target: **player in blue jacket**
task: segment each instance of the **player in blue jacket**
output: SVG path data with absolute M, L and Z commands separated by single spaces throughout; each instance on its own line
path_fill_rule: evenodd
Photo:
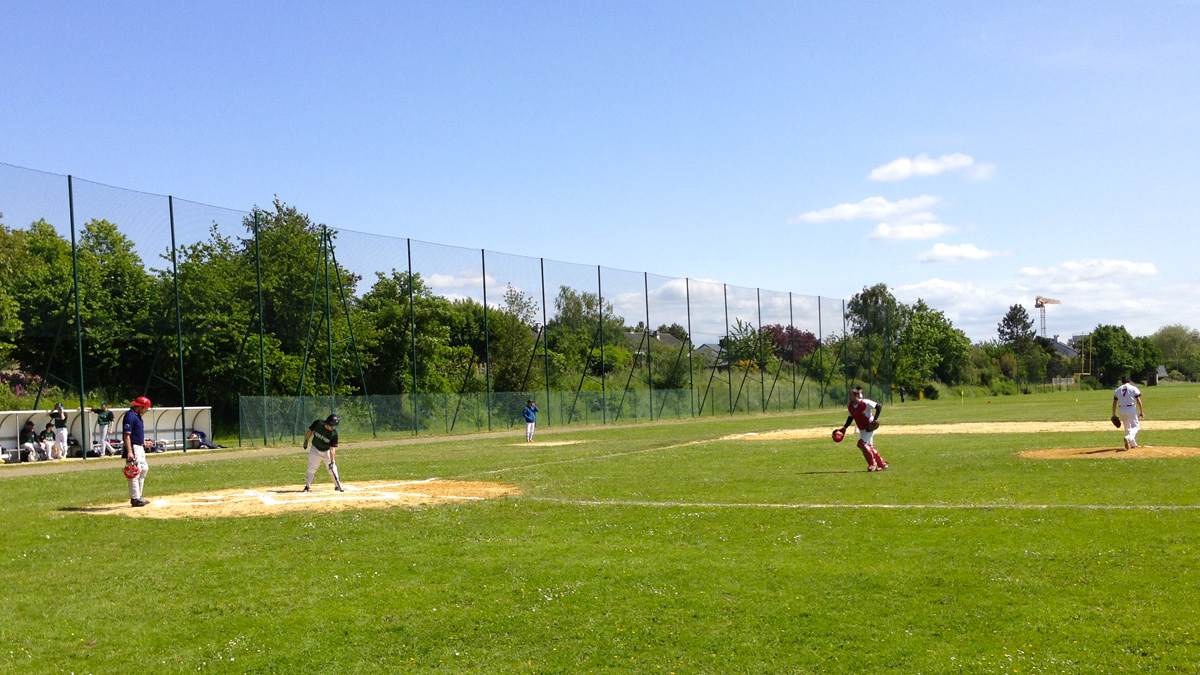
M 523 416 L 526 422 L 526 439 L 528 443 L 532 443 L 536 424 L 536 415 L 539 410 L 533 399 L 528 399 L 526 405 L 523 410 Z

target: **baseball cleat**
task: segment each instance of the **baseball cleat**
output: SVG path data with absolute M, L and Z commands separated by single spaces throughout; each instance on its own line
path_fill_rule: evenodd
M 882 465 L 878 466 L 877 470 L 880 471 L 886 470 L 889 466 L 889 464 L 885 462 Z
M 344 492 L 346 491 L 344 487 L 340 486 L 338 486 L 334 489 L 339 492 Z
M 311 488 L 309 486 L 305 486 L 302 491 L 303 492 L 311 492 Z
M 142 507 L 146 506 L 150 503 L 148 500 L 140 499 L 132 499 L 130 504 L 134 507 Z
M 1128 439 L 1124 439 L 1123 442 L 1124 446 L 1122 451 L 1128 451 L 1130 448 L 1130 443 Z
M 877 471 L 879 469 L 873 464 L 869 465 L 867 471 L 872 472 Z

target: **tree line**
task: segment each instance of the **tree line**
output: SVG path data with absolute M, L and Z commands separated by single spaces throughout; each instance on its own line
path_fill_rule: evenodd
M 627 388 L 686 389 L 712 369 L 799 379 L 816 384 L 868 382 L 935 395 L 935 383 L 983 385 L 1002 393 L 1028 383 L 1079 372 L 1080 364 L 1065 358 L 1034 333 L 1026 310 L 1015 304 L 999 324 L 997 340 L 973 345 L 943 314 L 920 300 L 911 305 L 898 302 L 883 283 L 868 287 L 846 302 L 847 333 L 820 339 L 809 331 L 781 324 L 757 326 L 738 320 L 720 340 L 718 355 L 696 351 L 684 326 L 658 326 L 675 341 L 650 339 L 648 325 L 628 326 L 598 294 L 563 286 L 555 293 L 553 316 L 541 327 L 537 301 L 511 285 L 495 305 L 437 295 L 422 275 L 395 268 L 366 279 L 336 262 L 336 237 L 293 207 L 275 200 L 270 209 L 257 208 L 243 220 L 241 235 L 225 235 L 213 224 L 204 240 L 177 248 L 177 269 L 168 251 L 145 261 L 117 224 L 97 218 L 82 226 L 76 251 L 45 219 L 14 229 L 0 221 L 0 360 L 8 365 L 9 380 L 27 383 L 38 375 L 61 396 L 83 379 L 92 404 L 103 398 L 119 401 L 144 394 L 164 403 L 178 404 L 182 379 L 189 404 L 213 406 L 216 416 L 236 416 L 239 395 L 272 395 L 452 393 L 600 389 L 605 378 L 617 378 Z M 1200 377 L 1200 335 L 1184 326 L 1168 326 L 1149 338 L 1133 338 L 1121 327 L 1099 326 L 1090 334 L 1096 381 L 1106 385 L 1126 372 L 1145 376 L 1162 361 L 1179 377 Z M 327 313 L 321 268 L 328 261 L 330 279 Z M 7 405 L 30 404 L 9 390 Z M 76 346 L 76 271 L 80 333 Z

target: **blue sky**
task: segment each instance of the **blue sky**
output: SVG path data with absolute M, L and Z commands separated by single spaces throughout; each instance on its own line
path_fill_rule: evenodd
M 826 297 L 845 297 L 881 281 L 906 303 L 923 297 L 975 340 L 990 339 L 1009 304 L 1021 302 L 1035 318 L 1035 293 L 1063 300 L 1048 313 L 1048 331 L 1065 335 L 1121 323 L 1140 336 L 1172 322 L 1200 328 L 1200 201 L 1200 4 L 1195 2 L 927 3 L 586 3 L 244 2 L 72 3 L 13 0 L 0 6 L 0 162 L 239 209 L 279 198 L 337 228 Z

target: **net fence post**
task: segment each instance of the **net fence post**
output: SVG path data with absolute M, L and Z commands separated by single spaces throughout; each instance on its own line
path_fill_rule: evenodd
M 725 353 L 726 353 L 728 388 L 729 413 L 732 417 L 734 410 L 734 404 L 732 386 L 732 366 L 728 354 L 728 350 L 726 346 Z M 728 301 L 727 284 L 722 283 L 725 324 L 725 340 L 727 346 L 730 343 L 728 312 Z
M 491 391 L 490 368 L 490 340 L 489 311 L 487 299 L 486 249 L 481 249 L 482 273 L 483 303 L 485 350 L 485 405 L 487 417 L 487 427 L 490 432 L 492 427 L 491 414 Z
M 604 334 L 604 328 L 605 314 L 603 293 L 602 289 L 601 266 L 597 265 L 598 311 L 599 323 L 600 360 L 601 382 L 601 402 L 602 424 L 607 424 L 606 368 L 605 363 Z
M 687 328 L 688 332 L 687 337 L 688 358 L 689 370 L 689 399 L 691 407 L 691 416 L 695 418 L 696 414 L 693 359 L 694 343 L 692 340 L 692 333 L 690 303 L 690 278 L 685 278 L 685 300 L 686 304 Z
M 546 418 L 547 426 L 552 426 L 551 413 L 552 407 L 550 403 L 551 394 L 550 375 L 550 364 L 548 344 L 548 319 L 546 299 L 545 273 L 544 258 L 539 258 L 543 322 L 542 323 L 542 341 L 544 356 L 544 379 L 546 391 Z
M 412 380 L 413 392 L 412 396 L 413 416 L 412 424 L 413 434 L 418 435 L 417 415 L 418 411 L 418 378 L 417 374 L 418 360 L 416 343 L 415 306 L 414 294 L 415 280 L 413 275 L 411 238 L 407 238 L 407 257 L 410 312 L 410 332 L 412 356 Z
M 264 447 L 269 443 L 269 435 L 267 411 L 268 406 L 267 395 L 265 357 L 265 325 L 263 313 L 264 302 L 263 300 L 262 281 L 261 244 L 260 233 L 259 210 L 256 206 L 253 217 L 257 289 L 260 357 L 260 373 L 262 404 L 262 422 Z M 239 445 L 241 440 L 240 425 L 239 423 Z
M 186 397 L 184 367 L 185 362 L 182 337 L 182 320 L 181 301 L 179 287 L 179 269 L 177 255 L 176 233 L 173 196 L 168 195 L 168 206 L 171 237 L 171 251 L 172 269 L 176 314 L 176 327 L 177 347 L 179 359 L 179 381 L 181 421 L 181 439 L 183 452 L 187 451 Z
M 644 271 L 644 290 L 646 313 L 646 321 L 645 325 L 647 341 L 646 349 L 647 361 L 647 379 L 649 394 L 649 420 L 654 422 L 654 389 L 652 367 L 652 347 L 648 287 L 648 273 Z
M 79 403 L 80 407 L 82 446 L 81 450 L 85 461 L 87 457 L 87 451 L 90 446 L 90 430 L 86 423 L 84 373 L 84 358 L 82 334 L 80 288 L 78 265 L 78 248 L 76 238 L 76 228 L 72 176 L 68 175 L 69 218 L 70 222 L 73 278 L 75 301 L 75 323 L 77 342 L 77 355 L 79 386 Z

